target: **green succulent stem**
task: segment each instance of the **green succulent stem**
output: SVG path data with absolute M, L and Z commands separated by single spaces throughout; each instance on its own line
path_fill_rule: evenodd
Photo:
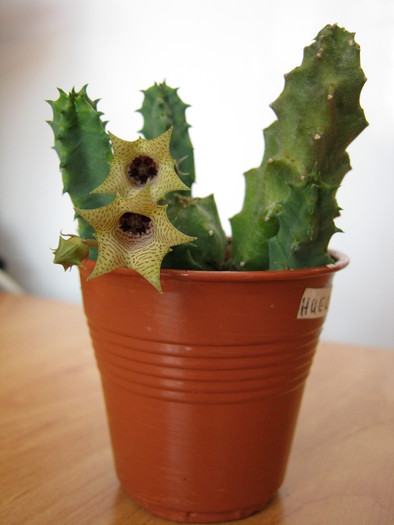
M 184 183 L 190 188 L 195 180 L 194 152 L 189 133 L 190 126 L 187 122 L 186 117 L 186 111 L 189 105 L 183 102 L 178 93 L 178 89 L 169 87 L 164 81 L 160 84 L 156 83 L 151 87 L 143 91 L 144 98 L 142 106 L 138 111 L 142 115 L 144 120 L 141 132 L 146 139 L 152 139 L 166 132 L 169 128 L 173 127 L 170 146 L 170 152 L 176 163 L 176 170 Z M 191 191 L 185 191 L 181 194 L 187 195 L 191 195 Z
M 162 267 L 167 268 L 199 270 L 215 270 L 222 269 L 225 261 L 227 243 L 227 239 L 221 223 L 213 194 L 204 198 L 197 198 L 192 196 L 192 190 L 169 193 L 165 200 L 168 216 L 173 225 L 191 237 L 196 237 L 195 241 L 177 246 L 164 258 Z M 188 131 L 190 127 L 186 119 L 186 111 L 189 105 L 183 102 L 178 94 L 178 90 L 170 87 L 164 82 L 153 86 L 144 91 L 144 99 L 142 107 L 139 111 L 143 116 L 145 122 L 141 131 L 146 139 L 150 139 L 173 126 L 170 148 L 171 154 L 175 161 L 176 169 L 183 182 L 191 188 L 195 180 L 194 152 Z
M 285 86 L 283 92 L 271 106 L 278 118 L 264 132 L 265 152 L 260 166 L 246 173 L 246 192 L 242 210 L 231 219 L 233 236 L 232 243 L 231 263 L 234 268 L 259 270 L 307 267 L 325 264 L 332 260 L 328 254 L 328 245 L 331 237 L 337 230 L 333 221 L 340 213 L 335 198 L 336 191 L 345 175 L 351 168 L 346 148 L 367 125 L 363 111 L 359 103 L 360 93 L 366 79 L 360 65 L 360 49 L 352 34 L 336 25 L 328 25 L 320 31 L 313 43 L 304 49 L 303 63 L 285 76 Z
M 113 200 L 113 196 L 93 194 L 90 192 L 100 185 L 108 175 L 112 152 L 108 135 L 105 130 L 105 123 L 101 121 L 102 113 L 97 110 L 97 101 L 92 101 L 87 94 L 87 85 L 79 91 L 72 90 L 69 94 L 59 89 L 59 98 L 55 101 L 48 101 L 53 111 L 53 119 L 49 123 L 53 131 L 55 140 L 54 148 L 59 157 L 63 183 L 63 192 L 68 193 L 75 208 L 90 209 L 106 205 Z M 89 224 L 77 215 L 78 223 L 78 232 L 82 238 L 92 238 L 94 231 Z M 96 255 L 92 249 L 94 259 Z

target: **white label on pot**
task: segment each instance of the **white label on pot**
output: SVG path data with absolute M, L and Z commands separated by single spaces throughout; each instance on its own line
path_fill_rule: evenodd
M 332 287 L 327 287 L 325 288 L 306 288 L 302 297 L 297 315 L 297 319 L 311 319 L 324 317 L 327 313 L 329 305 Z

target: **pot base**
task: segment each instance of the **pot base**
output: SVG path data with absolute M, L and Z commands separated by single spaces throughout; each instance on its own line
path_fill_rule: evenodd
M 270 499 L 260 504 L 246 508 L 219 512 L 188 512 L 172 509 L 157 505 L 153 505 L 132 496 L 130 496 L 133 500 L 133 501 L 153 515 L 164 519 L 181 523 L 220 523 L 238 520 L 246 518 L 264 509 Z

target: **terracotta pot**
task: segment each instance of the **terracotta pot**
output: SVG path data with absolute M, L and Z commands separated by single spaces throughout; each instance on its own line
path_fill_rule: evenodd
M 162 296 L 143 279 L 132 271 L 119 270 L 87 282 L 93 263 L 80 272 L 84 304 L 103 385 L 117 473 L 123 487 L 133 500 L 156 515 L 176 521 L 209 523 L 241 518 L 261 509 L 280 486 L 283 480 L 306 378 L 309 372 L 328 304 L 329 293 L 334 273 L 349 262 L 342 254 L 336 254 L 336 265 L 301 270 L 266 272 L 207 272 L 164 270 L 161 277 L 163 292 Z

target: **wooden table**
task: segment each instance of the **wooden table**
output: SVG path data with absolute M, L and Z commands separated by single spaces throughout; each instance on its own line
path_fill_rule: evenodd
M 0 294 L 0 523 L 6 525 L 163 525 L 172 523 L 152 516 L 135 505 L 119 486 L 114 471 L 99 379 L 81 307 L 45 299 Z M 240 522 L 245 525 L 394 525 L 394 352 L 339 344 L 321 343 L 308 381 L 286 479 L 281 489 L 264 511 Z

